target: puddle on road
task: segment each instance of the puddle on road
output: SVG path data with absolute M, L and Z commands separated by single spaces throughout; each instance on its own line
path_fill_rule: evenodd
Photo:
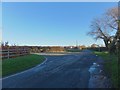
M 102 72 L 103 72 L 102 68 L 99 66 L 102 66 L 96 63 L 92 63 L 94 64 L 89 68 L 88 72 L 89 70 L 90 73 L 89 86 L 87 87 L 92 88 L 111 88 L 112 85 L 111 84 L 109 80 L 106 76 L 104 76 Z
M 102 70 L 100 69 L 100 65 L 96 63 L 93 63 L 93 64 L 89 69 L 90 74 L 97 74 L 101 73 Z

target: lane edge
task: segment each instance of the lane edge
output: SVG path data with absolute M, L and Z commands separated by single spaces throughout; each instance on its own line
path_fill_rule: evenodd
M 3 80 L 17 75 L 22 74 L 31 70 L 37 67 L 41 66 L 41 65 L 46 63 L 48 59 L 45 57 L 45 59 L 42 63 L 38 64 L 38 65 L 26 70 L 19 72 L 15 74 L 10 75 L 3 78 L 0 78 L 0 80 Z

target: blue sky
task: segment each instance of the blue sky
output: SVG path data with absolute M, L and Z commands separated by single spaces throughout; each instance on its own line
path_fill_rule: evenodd
M 26 2 L 22 3 L 3 3 L 2 6 L 2 15 L 3 35 L 3 41 L 8 41 L 12 44 L 25 45 L 55 45 L 63 45 L 61 46 L 68 45 L 75 45 L 77 39 L 78 44 L 81 45 L 90 45 L 94 43 L 99 44 L 103 44 L 103 42 L 102 41 L 98 41 L 96 42 L 92 37 L 88 36 L 87 37 L 87 32 L 90 31 L 90 24 L 93 18 L 98 17 L 102 14 L 109 8 L 116 6 L 117 6 L 117 3 L 96 3 L 98 2 L 94 3 L 90 2 L 86 3 L 78 2 L 80 3 L 73 3 L 66 2 L 62 3 L 52 3 L 54 2 L 46 3 L 35 3 Z

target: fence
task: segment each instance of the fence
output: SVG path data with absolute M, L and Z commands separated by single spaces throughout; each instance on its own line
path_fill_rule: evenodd
M 26 55 L 30 53 L 29 50 L 29 48 L 28 47 L 20 46 L 22 47 L 18 46 L 11 46 L 9 47 L 2 47 L 2 49 L 0 49 L 0 57 L 4 59 L 5 58 L 12 58 L 20 56 Z

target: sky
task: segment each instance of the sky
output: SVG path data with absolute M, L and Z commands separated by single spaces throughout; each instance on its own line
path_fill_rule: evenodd
M 2 41 L 2 3 L 0 3 L 0 41 Z
M 87 35 L 87 33 L 91 30 L 90 27 L 91 21 L 95 18 L 100 16 L 108 9 L 112 7 L 117 6 L 117 2 L 110 2 L 112 3 L 104 2 L 103 3 L 97 2 L 59 2 L 60 3 L 54 2 L 49 2 L 45 3 L 39 2 L 40 3 L 26 2 L 22 3 L 18 2 L 15 3 L 11 2 L 2 3 L 2 33 L 2 39 L 3 41 L 7 41 L 11 44 L 22 45 L 44 46 L 65 46 L 76 45 L 76 41 L 78 44 L 79 45 L 84 45 L 88 46 L 94 43 L 97 44 L 104 44 L 103 41 L 99 40 L 97 41 L 92 38 L 92 37 Z

